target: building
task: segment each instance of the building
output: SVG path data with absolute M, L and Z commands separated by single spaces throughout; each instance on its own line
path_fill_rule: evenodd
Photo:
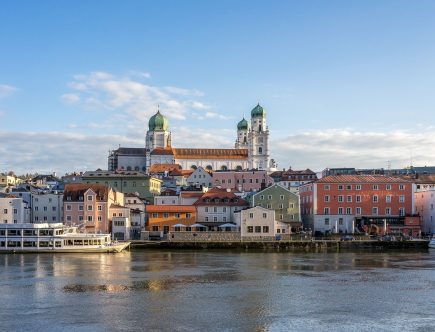
M 144 148 L 129 148 L 121 147 L 110 152 L 108 159 L 108 167 L 110 171 L 121 170 L 150 171 L 153 165 L 160 164 L 179 164 L 184 169 L 195 169 L 201 166 L 205 169 L 210 170 L 245 169 L 254 169 L 267 170 L 269 166 L 269 148 L 268 144 L 269 132 L 266 121 L 266 111 L 258 104 L 251 110 L 251 123 L 244 119 L 237 124 L 237 137 L 234 149 L 186 148 L 172 148 L 172 134 L 169 130 L 169 120 L 159 111 L 149 119 Z
M 197 222 L 208 227 L 213 230 L 213 229 L 217 230 L 218 226 L 227 223 L 236 223 L 235 213 L 249 206 L 248 202 L 236 195 L 234 190 L 227 189 L 213 188 L 201 196 L 194 204 L 197 210 Z
M 158 178 L 152 177 L 141 172 L 133 171 L 110 171 L 99 170 L 95 171 L 91 171 L 85 172 L 82 176 L 83 183 L 90 184 L 102 184 L 110 187 L 114 190 L 125 194 L 130 193 L 134 193 L 138 194 L 140 198 L 150 200 L 152 201 L 154 196 L 160 194 L 162 181 Z
M 154 199 L 154 205 L 180 205 L 180 198 L 176 191 L 171 189 L 167 189 L 160 194 L 160 196 L 155 196 Z
M 52 192 L 37 191 L 31 193 L 31 222 L 36 223 L 63 223 L 63 193 L 54 191 Z
M 240 223 L 240 227 L 242 240 L 246 240 L 248 239 L 256 241 L 263 240 L 275 240 L 277 236 L 281 236 L 284 234 L 290 234 L 290 227 L 288 223 L 284 223 L 276 220 L 274 210 L 270 210 L 256 205 L 255 207 L 243 210 L 240 213 L 241 220 Z
M 298 193 L 300 186 L 307 183 L 317 180 L 317 176 L 316 173 L 309 169 L 303 170 L 293 170 L 290 168 L 286 171 L 280 171 L 274 172 L 270 175 L 274 180 L 278 184 L 286 188 L 295 193 Z
M 30 219 L 30 211 L 27 204 L 23 200 L 23 199 L 10 194 L 0 194 L 0 224 L 29 223 Z
M 201 166 L 200 166 L 194 170 L 189 176 L 187 179 L 187 184 L 190 185 L 199 185 L 205 187 L 211 187 L 212 185 L 212 175 L 211 171 L 206 170 Z
M 277 184 L 275 184 L 251 196 L 251 206 L 253 207 L 258 206 L 275 211 L 275 216 L 276 220 L 289 224 L 292 232 L 296 232 L 300 231 L 302 225 L 301 220 L 299 200 L 299 196 L 287 189 Z
M 233 171 L 217 171 L 213 173 L 213 177 L 212 181 L 214 187 L 218 186 L 224 189 L 228 189 L 237 190 L 241 192 L 254 192 L 259 191 L 273 184 L 274 183 L 273 179 L 269 176 L 266 171 L 262 170 L 240 171 Z
M 301 209 L 304 226 L 319 232 L 341 232 L 345 233 L 368 232 L 380 233 L 385 227 L 389 228 L 393 227 L 395 231 L 406 225 L 405 216 L 411 217 L 414 211 L 414 185 L 410 181 L 397 177 L 378 175 L 331 175 L 323 178 L 315 182 L 306 184 L 300 187 Z M 374 232 L 376 228 L 380 232 Z
M 176 205 L 147 205 L 146 209 L 148 221 L 146 229 L 151 232 L 161 232 L 162 234 L 166 234 L 171 231 L 175 231 L 174 230 L 175 225 L 182 225 L 187 228 L 196 223 L 196 209 L 194 206 Z
M 92 233 L 111 233 L 113 213 L 118 213 L 118 206 L 124 206 L 124 194 L 115 191 L 106 185 L 98 184 L 66 184 L 63 199 L 63 207 L 65 224 L 77 226 L 86 231 Z
M 11 172 L 7 173 L 0 173 L 0 188 L 14 187 L 15 186 L 22 182 L 21 179 L 16 176 Z

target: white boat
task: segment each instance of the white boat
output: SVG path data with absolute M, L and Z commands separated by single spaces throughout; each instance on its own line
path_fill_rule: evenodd
M 82 233 L 78 232 L 77 227 L 68 227 L 60 223 L 44 223 L 38 224 L 24 223 L 22 224 L 0 224 L 0 252 L 21 252 L 46 253 L 44 252 L 54 253 L 58 252 L 79 253 L 112 252 L 120 252 L 129 246 L 130 242 L 112 242 L 110 234 L 104 234 Z
M 435 248 L 435 234 L 430 241 L 428 245 L 430 249 L 431 248 Z

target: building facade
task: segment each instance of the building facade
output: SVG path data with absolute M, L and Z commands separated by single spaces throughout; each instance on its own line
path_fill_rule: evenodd
M 344 233 L 365 232 L 370 228 L 383 228 L 385 224 L 398 228 L 405 226 L 405 216 L 411 216 L 414 212 L 414 186 L 412 182 L 401 178 L 379 175 L 332 175 L 323 178 L 315 182 L 306 184 L 300 187 L 301 207 L 302 216 L 305 227 L 319 232 Z
M 250 171 L 217 171 L 213 173 L 212 183 L 214 187 L 218 186 L 224 189 L 228 189 L 237 190 L 241 192 L 254 192 L 259 191 L 273 184 L 273 179 L 268 175 L 266 171 L 256 170 Z
M 108 162 L 109 171 L 122 170 L 132 170 L 149 172 L 152 166 L 158 164 L 179 164 L 184 169 L 196 168 L 200 166 L 208 170 L 247 169 L 254 169 L 267 170 L 269 166 L 269 132 L 266 121 L 266 111 L 258 104 L 251 112 L 251 123 L 243 119 L 237 124 L 237 137 L 234 149 L 184 148 L 172 148 L 172 135 L 169 129 L 169 120 L 159 111 L 149 119 L 145 142 L 145 148 L 127 148 L 121 147 L 109 153 Z
M 275 240 L 277 236 L 290 233 L 290 228 L 289 224 L 277 221 L 275 217 L 275 211 L 258 206 L 243 210 L 239 213 L 241 217 L 240 224 L 241 235 L 242 239 L 261 240 Z

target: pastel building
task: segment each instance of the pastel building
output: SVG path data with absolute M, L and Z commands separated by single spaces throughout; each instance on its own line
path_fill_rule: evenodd
M 296 232 L 300 230 L 302 226 L 300 211 L 299 196 L 287 189 L 277 184 L 275 184 L 267 188 L 252 195 L 251 200 L 251 206 L 258 206 L 275 211 L 275 217 L 278 221 L 286 223 L 289 225 L 292 232 Z
M 37 192 L 32 192 L 31 197 L 31 217 L 33 223 L 63 223 L 63 193 L 57 192 L 49 192 L 39 191 Z
M 189 227 L 196 223 L 196 209 L 194 206 L 174 205 L 147 205 L 146 209 L 148 221 L 146 229 L 151 232 L 161 232 L 164 234 L 174 230 L 175 225 L 183 225 L 184 229 Z
M 252 207 L 254 208 L 245 209 L 240 212 L 240 218 L 241 216 L 240 225 L 241 235 L 242 239 L 261 240 L 272 240 L 276 239 L 276 236 L 280 236 L 284 234 L 290 234 L 290 225 L 276 220 L 275 215 L 275 211 L 258 206 Z
M 288 170 L 280 171 L 273 172 L 270 176 L 274 179 L 275 183 L 276 183 L 286 188 L 295 193 L 298 193 L 300 186 L 307 183 L 312 182 L 317 180 L 317 176 L 316 173 L 309 169 L 301 170 L 292 170 L 290 167 Z
M 357 231 L 383 233 L 386 227 L 397 234 L 408 222 L 405 216 L 409 216 L 411 222 L 419 223 L 413 216 L 414 210 L 414 184 L 407 180 L 397 177 L 378 175 L 330 175 L 322 178 L 315 182 L 306 184 L 300 187 L 301 207 L 302 216 L 305 226 L 320 232 L 337 232 L 353 233 Z
M 30 211 L 27 204 L 23 200 L 23 199 L 10 194 L 0 194 L 0 223 L 3 224 L 26 223 L 29 223 L 30 219 Z
M 419 215 L 421 219 L 422 228 L 422 232 L 426 234 L 435 234 L 435 208 L 434 210 L 435 202 L 435 188 L 431 188 L 428 186 L 427 190 L 420 190 L 414 194 L 415 200 L 415 213 Z
M 269 176 L 266 171 L 253 170 L 251 171 L 217 171 L 213 173 L 213 177 L 212 181 L 214 187 L 218 186 L 224 189 L 228 189 L 237 190 L 241 192 L 254 192 L 259 191 L 273 184 L 274 183 L 273 179 Z
M 99 184 L 66 184 L 63 199 L 64 220 L 65 224 L 78 226 L 88 232 L 95 232 L 110 233 L 111 231 L 113 213 L 118 213 L 118 206 L 124 206 L 124 194 L 115 191 L 107 186 Z

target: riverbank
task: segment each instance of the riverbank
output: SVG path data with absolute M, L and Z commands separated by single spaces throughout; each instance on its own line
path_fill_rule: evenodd
M 379 250 L 404 249 L 427 249 L 429 241 L 425 240 L 397 241 L 376 241 L 372 240 L 354 241 L 322 240 L 303 240 L 301 241 L 227 241 L 223 242 L 197 241 L 132 241 L 130 248 L 134 250 L 149 249 L 248 249 L 252 249 L 256 250 L 261 249 L 283 251 L 300 251 L 335 250 Z

